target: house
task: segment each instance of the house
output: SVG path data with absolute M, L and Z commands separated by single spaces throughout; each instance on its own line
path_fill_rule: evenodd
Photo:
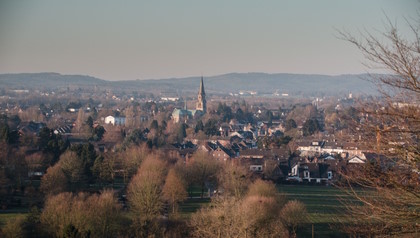
M 240 152 L 240 157 L 243 159 L 264 159 L 265 155 L 266 157 L 266 152 L 265 150 L 257 149 L 248 149 Z
M 235 119 L 231 119 L 229 123 L 230 128 L 231 132 L 234 132 L 243 131 L 244 126 L 245 125 L 239 122 Z
M 258 163 L 257 164 L 253 163 L 255 164 L 251 164 L 250 167 L 250 171 L 260 173 L 258 172 L 263 172 L 263 165 Z
M 302 152 L 317 152 L 321 153 L 321 150 L 324 145 L 325 142 L 323 141 L 314 141 L 310 142 L 303 142 L 299 143 L 299 144 L 297 149 Z
M 356 156 L 354 156 L 350 158 L 349 159 L 347 162 L 349 164 L 362 164 L 366 163 L 366 158 L 363 158 L 365 157 L 354 155 Z
M 351 143 L 347 142 L 343 143 L 323 141 L 313 141 L 309 142 L 299 142 L 298 145 L 298 150 L 307 154 L 315 153 L 326 154 L 338 154 L 343 155 L 346 153 L 352 156 L 355 155 L 361 156 L 362 155 L 364 150 L 358 147 L 359 146 L 355 143 Z
M 220 135 L 222 136 L 226 136 L 226 137 L 228 136 L 230 131 L 230 127 L 229 124 L 225 123 L 221 124 L 223 125 L 220 125 L 219 130 Z
M 54 130 L 54 134 L 59 135 L 57 134 L 64 135 L 70 134 L 73 127 L 73 126 L 74 125 L 70 124 L 62 127 L 60 127 Z
M 369 152 L 366 152 L 362 154 L 365 156 L 366 160 L 373 164 L 379 165 L 381 168 L 385 168 L 387 169 L 396 166 L 397 162 L 398 159 L 386 156 L 382 154 L 373 153 Z
M 264 169 L 265 162 L 268 158 L 269 159 L 275 160 L 275 156 L 273 152 L 271 150 L 251 149 L 240 150 L 239 154 L 241 164 L 246 165 L 244 166 L 249 166 L 250 171 L 257 173 L 262 173 Z
M 336 142 L 325 142 L 323 147 L 322 150 L 323 153 L 334 154 L 340 154 L 344 152 L 343 147 L 342 145 Z
M 318 183 L 327 182 L 333 180 L 334 176 L 336 172 L 336 168 L 326 163 L 302 163 L 298 162 L 291 167 L 291 172 L 287 180 L 291 181 L 306 182 L 314 182 Z
M 43 127 L 46 127 L 46 124 L 42 122 L 35 122 L 31 121 L 28 123 L 21 123 L 19 126 L 19 128 L 18 133 L 21 135 L 34 135 L 38 136 L 39 134 L 39 133 Z
M 232 151 L 222 146 L 219 146 L 218 148 L 211 152 L 211 155 L 216 159 L 222 161 L 226 161 L 234 157 L 235 153 Z
M 190 142 L 185 142 L 187 143 L 180 143 L 168 144 L 164 145 L 161 149 L 164 153 L 168 159 L 176 159 L 181 158 L 186 159 L 190 157 L 196 152 L 197 148 L 194 144 Z
M 274 156 L 277 160 L 288 160 L 290 156 L 290 152 L 285 148 L 275 148 L 271 150 Z
M 260 159 L 252 158 L 250 159 L 241 159 L 240 163 L 244 166 L 249 168 L 250 171 L 258 174 L 263 172 L 264 164 L 264 160 Z
M 126 121 L 126 118 L 124 117 L 120 117 L 109 116 L 105 117 L 105 121 L 104 119 L 105 124 L 120 125 L 125 125 Z
M 266 178 L 276 181 L 285 179 L 288 171 L 289 166 L 288 168 L 287 164 L 281 163 L 279 163 L 272 171 L 269 177 Z M 265 166 L 266 168 L 266 165 Z

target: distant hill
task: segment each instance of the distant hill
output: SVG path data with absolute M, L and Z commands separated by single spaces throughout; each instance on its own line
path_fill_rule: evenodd
M 32 89 L 53 88 L 57 88 L 71 86 L 84 86 L 105 85 L 109 83 L 107 81 L 89 76 L 79 75 L 62 75 L 58 73 L 22 73 L 20 74 L 0 74 L 0 86 L 5 87 L 20 89 Z
M 205 88 L 208 93 L 238 93 L 240 90 L 245 91 L 255 91 L 261 94 L 270 94 L 275 92 L 282 93 L 287 93 L 293 95 L 334 95 L 351 92 L 358 93 L 372 94 L 376 92 L 376 88 L 371 82 L 367 81 L 367 75 L 340 75 L 336 76 L 322 75 L 291 74 L 243 73 L 231 73 L 216 76 L 206 77 L 204 79 Z M 66 87 L 81 87 L 98 86 L 120 90 L 166 92 L 194 92 L 198 90 L 200 77 L 175 78 L 165 79 L 141 80 L 115 81 L 108 81 L 88 76 L 80 75 L 63 75 L 56 73 L 27 73 L 23 74 L 0 74 L 0 87 L 16 89 L 50 89 Z

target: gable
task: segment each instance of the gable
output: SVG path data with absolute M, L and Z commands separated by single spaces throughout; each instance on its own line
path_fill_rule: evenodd
M 365 163 L 365 160 L 362 159 L 357 156 L 355 156 L 351 158 L 348 162 L 349 163 Z

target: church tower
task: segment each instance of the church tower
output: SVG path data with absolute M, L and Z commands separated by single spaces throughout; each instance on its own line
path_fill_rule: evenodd
M 203 77 L 201 77 L 201 81 L 199 90 L 198 95 L 198 100 L 196 106 L 196 110 L 199 110 L 203 112 L 204 113 L 206 113 L 206 104 L 205 93 L 203 81 Z

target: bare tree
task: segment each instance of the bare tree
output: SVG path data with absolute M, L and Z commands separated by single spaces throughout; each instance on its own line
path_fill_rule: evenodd
M 163 198 L 171 205 L 172 209 L 172 213 L 175 213 L 177 206 L 178 203 L 183 201 L 187 198 L 188 194 L 186 190 L 184 182 L 181 179 L 176 173 L 175 169 L 171 168 L 173 169 L 170 169 L 166 178 L 164 187 L 163 188 Z
M 60 159 L 58 163 L 66 176 L 68 180 L 71 184 L 76 184 L 86 179 L 84 172 L 84 167 L 83 160 L 79 158 L 78 157 L 76 153 L 72 151 L 66 151 L 62 156 L 61 154 Z
M 283 223 L 289 230 L 291 236 L 294 237 L 296 236 L 296 232 L 298 227 L 302 224 L 307 221 L 307 218 L 308 214 L 306 210 L 305 205 L 301 202 L 296 200 L 292 200 L 292 201 L 287 202 L 280 212 L 280 216 Z
M 112 190 L 103 191 L 100 195 L 95 194 L 90 196 L 85 193 L 80 193 L 76 195 L 69 193 L 63 193 L 49 197 L 46 201 L 45 206 L 41 215 L 41 221 L 49 235 L 57 237 L 67 237 L 69 232 L 78 234 L 82 237 L 114 237 L 120 232 L 121 208 Z
M 141 145 L 143 146 L 132 146 L 128 148 L 122 153 L 120 157 L 122 170 L 123 170 L 124 181 L 125 181 L 130 178 L 136 174 L 143 160 L 148 156 L 150 152 L 146 145 Z
M 119 205 L 116 197 L 114 191 L 110 190 L 104 190 L 100 195 L 96 195 L 90 196 L 86 203 L 90 207 L 89 212 L 91 219 L 93 237 L 114 237 L 118 233 L 120 229 L 121 213 L 121 206 Z
M 221 170 L 218 177 L 219 181 L 219 189 L 222 188 L 223 190 L 223 194 L 233 196 L 237 198 L 243 197 L 246 193 L 248 186 L 251 182 L 250 178 L 251 174 L 249 170 L 241 165 L 231 164 L 226 164 Z
M 273 197 L 273 198 L 277 197 L 285 198 L 282 196 L 280 196 L 274 183 L 266 181 L 264 181 L 260 179 L 257 180 L 249 186 L 247 196 L 256 196 Z
M 201 196 L 203 197 L 206 188 L 211 187 L 216 187 L 217 181 L 217 175 L 220 169 L 220 165 L 219 162 L 210 157 L 207 153 L 197 152 L 199 153 L 194 154 L 193 158 L 191 163 L 187 165 L 187 169 L 190 170 L 192 178 L 195 184 L 201 187 Z
M 141 166 L 138 172 L 132 179 L 128 187 L 128 199 L 130 203 L 132 211 L 137 215 L 134 221 L 133 228 L 137 236 L 147 237 L 152 234 L 159 234 L 160 230 L 158 223 L 158 219 L 161 214 L 163 206 L 162 189 L 166 172 L 166 166 L 164 162 L 160 160 L 157 156 L 151 155 L 143 161 Z
M 275 186 L 271 183 L 260 180 L 252 184 L 249 193 L 244 198 L 230 197 L 228 196 L 220 197 L 212 201 L 212 205 L 203 208 L 193 215 L 190 221 L 191 228 L 193 237 L 281 237 L 287 237 L 288 233 L 279 217 L 280 211 L 282 204 L 278 199 L 279 195 Z M 261 191 L 256 187 L 264 187 Z
M 390 234 L 413 233 L 419 229 L 420 211 L 420 188 L 419 184 L 420 144 L 420 39 L 419 33 L 420 17 L 416 21 L 406 20 L 412 35 L 405 35 L 400 32 L 397 26 L 388 19 L 385 31 L 378 36 L 368 32 L 362 34 L 360 40 L 346 32 L 340 32 L 341 37 L 356 46 L 363 54 L 368 61 L 364 64 L 371 69 L 378 69 L 385 70 L 387 74 L 370 74 L 370 80 L 377 84 L 380 94 L 379 100 L 360 106 L 360 112 L 368 116 L 364 122 L 357 121 L 354 126 L 364 133 L 363 138 L 377 155 L 373 161 L 369 161 L 368 165 L 363 168 L 353 169 L 342 174 L 350 188 L 351 194 L 364 206 L 359 206 L 345 202 L 348 211 L 351 216 L 360 218 L 361 228 L 368 228 L 354 231 L 372 234 Z
M 44 209 L 41 216 L 41 222 L 44 226 L 47 232 L 51 235 L 57 237 L 63 237 L 63 233 L 66 225 L 71 224 L 71 217 L 73 197 L 71 193 L 63 193 L 53 196 L 46 200 L 45 204 Z
M 60 164 L 57 164 L 47 169 L 47 173 L 42 177 L 41 181 L 41 185 L 40 189 L 44 194 L 53 195 L 63 192 L 65 192 L 68 188 L 68 181 L 62 169 Z

